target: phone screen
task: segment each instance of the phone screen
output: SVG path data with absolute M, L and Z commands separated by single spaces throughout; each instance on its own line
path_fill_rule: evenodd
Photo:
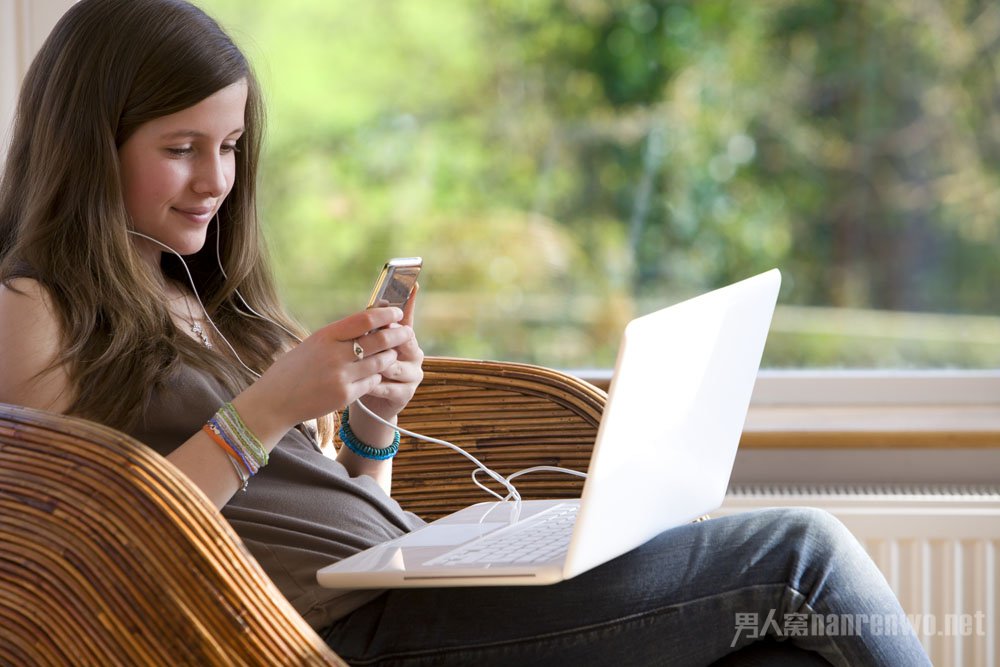
M 366 307 L 385 307 L 392 306 L 404 308 L 411 294 L 422 266 L 422 259 L 418 257 L 395 258 L 388 261 L 383 267 Z

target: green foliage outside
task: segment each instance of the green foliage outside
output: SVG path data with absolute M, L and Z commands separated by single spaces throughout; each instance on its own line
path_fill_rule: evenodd
M 777 265 L 785 278 L 765 366 L 997 367 L 1000 356 L 1000 96 L 1000 11 L 992 0 L 943 0 L 934 3 L 809 0 L 658 2 L 587 0 L 285 0 L 203 0 L 200 4 L 223 24 L 251 56 L 267 94 L 270 117 L 260 196 L 279 282 L 294 312 L 312 328 L 361 307 L 381 262 L 391 256 L 424 256 L 418 329 L 427 353 L 523 360 L 561 367 L 611 366 L 622 324 L 632 316 Z

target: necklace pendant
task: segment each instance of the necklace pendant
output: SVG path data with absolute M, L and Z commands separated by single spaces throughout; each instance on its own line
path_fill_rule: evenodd
M 199 322 L 193 322 L 191 326 L 191 330 L 195 335 L 199 337 L 207 349 L 212 349 L 211 343 L 207 335 L 201 326 Z

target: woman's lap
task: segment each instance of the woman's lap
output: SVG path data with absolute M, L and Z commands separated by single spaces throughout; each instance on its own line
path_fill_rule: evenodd
M 818 510 L 760 510 L 671 529 L 625 555 L 567 581 L 550 586 L 413 589 L 391 590 L 330 627 L 325 635 L 331 646 L 351 664 L 410 665 L 471 664 L 552 664 L 707 665 L 775 630 L 784 631 L 785 614 L 862 614 L 901 617 L 902 612 L 880 573 L 858 544 L 836 519 Z M 817 651 L 833 664 L 928 664 L 915 638 L 900 633 L 894 636 L 791 636 L 786 639 L 805 649 Z

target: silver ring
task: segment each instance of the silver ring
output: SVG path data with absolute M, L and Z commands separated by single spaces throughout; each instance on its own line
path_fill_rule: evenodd
M 353 352 L 357 361 L 363 360 L 364 356 L 364 351 L 357 340 L 356 338 L 353 342 Z

